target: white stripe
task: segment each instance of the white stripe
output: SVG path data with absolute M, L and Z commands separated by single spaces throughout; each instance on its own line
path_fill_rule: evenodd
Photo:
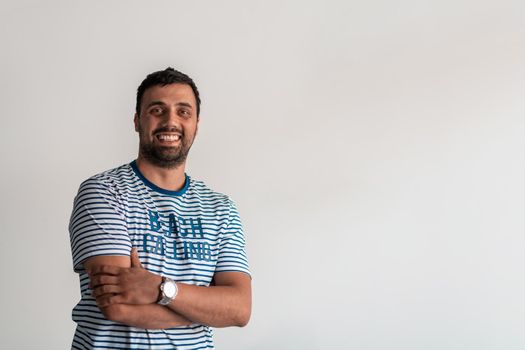
M 178 196 L 160 193 L 147 186 L 135 173 L 132 167 L 128 164 L 94 176 L 82 183 L 75 201 L 70 223 L 70 234 L 74 268 L 80 273 L 81 299 L 73 311 L 73 320 L 78 323 L 73 344 L 90 349 L 91 342 L 95 348 L 112 347 L 126 349 L 131 344 L 140 348 L 171 349 L 175 346 L 179 349 L 213 348 L 212 330 L 205 326 L 182 327 L 159 331 L 149 331 L 121 325 L 105 320 L 88 291 L 88 278 L 82 268 L 82 263 L 88 258 L 99 255 L 128 255 L 132 246 L 137 247 L 143 266 L 152 272 L 170 277 L 179 282 L 208 286 L 217 271 L 238 271 L 250 274 L 244 247 L 245 241 L 241 222 L 235 205 L 227 196 L 212 191 L 199 181 L 191 180 L 186 192 Z M 163 243 L 164 255 L 154 251 L 157 240 Z M 179 230 L 176 238 L 170 230 L 170 214 L 172 224 Z M 145 243 L 151 251 L 145 251 Z M 198 230 L 199 218 L 202 228 Z M 150 221 L 150 214 L 156 218 Z M 175 251 L 178 259 L 173 258 Z

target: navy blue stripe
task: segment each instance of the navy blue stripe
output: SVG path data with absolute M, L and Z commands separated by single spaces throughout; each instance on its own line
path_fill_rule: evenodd
M 179 327 L 165 331 L 141 330 L 106 320 L 90 294 L 88 277 L 81 265 L 85 260 L 95 256 L 106 255 L 128 256 L 131 246 L 139 248 L 139 257 L 149 271 L 174 278 L 177 282 L 206 286 L 210 285 L 215 273 L 226 272 L 241 272 L 250 275 L 244 247 L 245 243 L 242 224 L 235 206 L 227 196 L 211 191 L 202 182 L 196 181 L 185 175 L 185 183 L 182 191 L 164 191 L 145 179 L 133 163 L 94 176 L 82 183 L 75 199 L 69 225 L 72 251 L 76 271 L 80 273 L 79 280 L 82 298 L 73 311 L 72 316 L 79 328 L 73 344 L 81 348 L 150 348 L 147 344 L 152 343 L 151 348 L 170 348 L 178 347 L 196 349 L 213 347 L 210 327 L 197 325 L 193 328 Z M 176 218 L 177 228 L 191 229 L 191 221 L 182 220 L 198 218 L 201 225 L 196 231 L 185 236 L 169 237 L 169 217 L 173 214 Z M 182 242 L 206 243 L 206 260 L 196 260 L 199 256 L 188 251 L 188 260 L 176 260 L 173 255 L 176 248 L 177 258 L 185 257 Z M 144 250 L 144 242 L 146 235 L 150 236 L 148 250 L 155 246 L 154 237 L 166 237 L 161 241 L 165 253 Z M 150 219 L 151 211 L 156 215 L 156 219 Z

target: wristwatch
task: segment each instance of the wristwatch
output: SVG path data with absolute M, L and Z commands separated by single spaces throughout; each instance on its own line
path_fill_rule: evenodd
M 163 277 L 162 283 L 160 285 L 160 299 L 157 303 L 161 305 L 167 305 L 172 301 L 174 300 L 177 295 L 178 291 L 178 288 L 176 284 L 172 279 L 167 277 Z

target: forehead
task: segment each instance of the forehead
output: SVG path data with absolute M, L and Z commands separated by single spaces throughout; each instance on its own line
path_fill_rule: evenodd
M 144 106 L 151 102 L 155 101 L 159 101 L 164 103 L 168 105 L 175 104 L 182 102 L 185 102 L 189 104 L 194 108 L 196 107 L 196 101 L 195 96 L 192 89 L 189 85 L 185 84 L 176 83 L 163 86 L 157 85 L 151 87 L 146 89 L 142 97 L 141 105 Z

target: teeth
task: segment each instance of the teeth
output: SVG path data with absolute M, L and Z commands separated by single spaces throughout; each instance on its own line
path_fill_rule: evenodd
M 180 135 L 170 135 L 162 134 L 158 136 L 159 140 L 164 141 L 176 141 L 180 140 Z

